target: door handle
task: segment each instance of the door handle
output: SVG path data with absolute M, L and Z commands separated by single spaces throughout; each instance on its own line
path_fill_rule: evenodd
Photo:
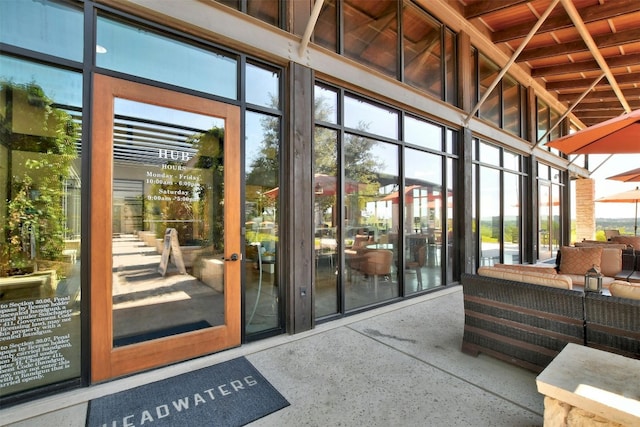
M 238 261 L 239 259 L 239 257 L 237 253 L 233 253 L 229 258 L 223 258 L 224 261 Z

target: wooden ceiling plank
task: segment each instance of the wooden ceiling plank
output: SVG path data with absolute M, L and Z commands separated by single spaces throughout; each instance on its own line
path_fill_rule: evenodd
M 575 26 L 585 43 L 605 74 L 610 85 L 616 94 L 620 102 L 624 107 L 626 112 L 630 112 L 631 109 L 622 93 L 617 81 L 608 65 L 599 50 L 599 47 L 593 37 L 592 37 L 574 5 L 571 0 L 560 0 L 568 14 L 571 18 Z
M 474 47 L 485 54 L 491 60 L 500 66 L 504 66 L 509 60 L 510 56 L 500 47 L 495 45 L 488 36 L 482 20 L 474 20 L 475 22 L 469 22 L 460 12 L 461 8 L 453 7 L 450 0 L 415 0 L 413 1 L 432 13 L 434 17 L 448 26 L 452 31 L 466 33 L 473 41 Z M 543 83 L 531 77 L 529 65 L 522 66 L 514 63 L 509 70 L 511 76 L 523 85 L 532 88 L 536 95 L 556 112 L 561 113 L 566 111 L 566 105 L 558 101 L 556 95 L 545 90 Z M 584 124 L 575 115 L 569 115 L 570 119 L 578 128 L 583 128 Z
M 623 110 L 619 102 L 615 101 L 608 101 L 604 102 L 582 102 L 572 111 L 579 112 L 596 111 L 604 109 L 611 111 L 612 110 L 620 109 L 621 113 Z M 629 102 L 630 105 L 634 110 L 640 108 L 640 100 L 633 102 Z
M 583 102 L 601 102 L 605 100 L 616 100 L 617 98 L 616 93 L 612 90 L 601 90 L 592 92 L 586 96 L 583 100 Z M 626 98 L 630 100 L 636 99 L 640 99 L 640 89 L 623 89 L 623 92 Z M 558 101 L 563 102 L 570 102 L 575 99 L 576 93 L 572 93 L 570 94 L 558 94 Z
M 600 120 L 609 118 L 613 116 L 617 116 L 622 114 L 625 112 L 623 108 L 618 108 L 616 109 L 611 109 L 603 111 L 599 111 L 577 112 L 574 109 L 574 113 L 578 116 L 583 120 L 596 119 Z
M 532 69 L 532 76 L 536 78 L 550 76 L 572 73 L 579 73 L 583 72 L 596 71 L 600 69 L 600 68 L 596 60 L 589 60 L 587 61 L 582 61 L 566 64 L 562 64 L 545 67 L 540 67 Z M 619 67 L 634 66 L 640 64 L 640 54 L 628 54 L 605 58 L 610 67 Z
M 590 80 L 588 79 L 572 79 L 568 80 L 560 80 L 546 83 L 546 88 L 549 90 L 576 89 L 584 88 L 589 86 Z M 640 73 L 626 73 L 624 74 L 615 74 L 614 77 L 619 84 L 632 84 L 640 82 Z M 599 84 L 597 88 L 609 87 L 609 83 L 605 82 Z
M 466 19 L 478 18 L 485 15 L 531 2 L 532 0 L 494 0 L 490 1 L 480 1 L 469 5 L 464 8 L 464 15 Z
M 613 18 L 640 11 L 640 3 L 636 0 L 618 0 L 583 8 L 579 11 L 585 24 Z M 535 21 L 535 20 L 492 33 L 492 40 L 496 43 L 502 43 L 524 37 Z M 574 26 L 568 15 L 551 16 L 541 27 L 537 34 L 547 33 Z
M 577 41 L 569 42 L 552 46 L 545 46 L 529 49 L 522 52 L 518 59 L 518 62 L 523 62 L 538 59 L 570 54 L 576 52 L 580 52 L 589 51 L 588 47 L 582 39 Z M 611 47 L 640 42 L 640 29 L 634 29 L 612 34 L 601 35 L 592 37 L 597 47 L 600 48 Z

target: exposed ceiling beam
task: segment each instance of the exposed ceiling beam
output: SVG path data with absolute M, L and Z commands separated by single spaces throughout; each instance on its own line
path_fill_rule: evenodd
M 486 90 L 481 100 L 476 105 L 468 115 L 465 120 L 465 125 L 469 123 L 470 120 L 476 113 L 491 94 L 493 90 L 515 62 L 519 54 L 523 51 L 527 44 L 535 34 L 537 30 L 555 7 L 560 0 L 552 0 L 549 6 L 541 16 L 536 24 L 531 29 L 528 35 L 516 50 L 512 56 L 502 68 L 490 86 Z
M 480 17 L 484 15 L 496 12 L 516 5 L 529 3 L 534 0 L 493 0 L 491 1 L 482 1 L 476 2 L 464 8 L 464 15 L 466 19 L 470 19 Z
M 538 78 L 549 76 L 594 71 L 601 70 L 596 60 L 587 60 L 585 61 L 580 61 L 569 64 L 556 65 L 552 66 L 534 68 L 532 71 L 532 76 Z M 605 58 L 610 68 L 633 66 L 640 64 L 640 53 L 631 54 L 615 56 Z
M 640 11 L 640 3 L 636 0 L 616 0 L 587 7 L 581 8 L 580 13 L 583 20 L 586 24 L 593 22 L 614 18 L 618 16 Z M 492 36 L 492 40 L 496 43 L 506 42 L 524 37 L 536 20 L 529 21 L 500 31 L 496 31 Z M 564 14 L 556 16 L 551 16 L 541 27 L 537 34 L 542 34 L 572 27 L 573 23 L 567 15 Z
M 599 111 L 603 109 L 610 111 L 618 111 L 618 115 L 625 111 L 618 101 L 609 101 L 607 102 L 583 102 L 578 105 L 573 111 L 577 113 L 579 112 L 594 111 Z M 634 102 L 628 101 L 630 105 L 634 110 L 640 108 L 640 99 Z
M 554 91 L 552 90 L 573 89 L 580 89 L 588 86 L 588 80 L 582 79 L 574 79 L 563 80 L 559 80 L 551 82 L 547 82 L 546 86 L 547 90 Z M 611 75 L 615 77 L 616 82 L 619 84 L 634 84 L 640 82 L 640 72 L 635 73 L 613 74 L 611 71 Z M 606 82 L 598 85 L 596 88 L 600 87 L 603 88 L 609 86 Z
M 605 120 L 599 119 L 591 119 L 593 120 L 588 120 L 584 121 L 584 124 L 589 127 L 589 126 L 593 126 L 603 122 Z M 617 116 L 613 116 L 609 118 L 612 118 Z
M 589 49 L 583 40 L 572 41 L 550 46 L 546 46 L 529 49 L 524 51 L 517 61 L 520 62 L 571 54 L 578 52 L 587 52 Z M 592 37 L 594 44 L 597 48 L 616 47 L 626 44 L 640 41 L 640 29 L 634 29 L 616 33 L 597 36 Z
M 614 110 L 586 111 L 576 113 L 582 120 L 599 119 L 597 120 L 609 119 L 620 115 L 626 112 L 621 108 L 617 108 Z
M 593 92 L 586 96 L 583 102 L 600 102 L 606 100 L 617 100 L 617 94 L 612 90 L 599 90 Z M 631 100 L 636 99 L 640 100 L 640 89 L 626 89 L 625 87 L 624 92 L 625 98 Z M 558 101 L 563 102 L 572 102 L 575 98 L 575 93 L 568 93 L 564 94 L 558 94 Z
M 560 0 L 568 14 L 571 18 L 576 28 L 583 39 L 589 50 L 601 67 L 617 97 L 627 112 L 631 112 L 631 109 L 621 91 L 615 78 L 601 53 L 582 20 L 577 10 L 571 0 Z

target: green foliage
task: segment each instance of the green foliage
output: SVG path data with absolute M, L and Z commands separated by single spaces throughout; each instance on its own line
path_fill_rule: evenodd
M 3 270 L 0 274 L 19 274 L 28 269 L 35 260 L 60 260 L 64 246 L 64 238 L 66 230 L 63 203 L 65 181 L 70 175 L 72 161 L 77 157 L 76 143 L 78 132 L 78 127 L 67 112 L 53 107 L 53 103 L 44 93 L 40 87 L 34 84 L 20 85 L 2 83 L 2 89 L 7 95 L 7 114 L 3 117 L 0 128 L 0 142 L 9 148 L 9 157 L 12 162 L 7 208 L 7 219 L 2 229 L 7 242 L 2 254 Z M 12 122 L 19 115 L 31 127 L 23 133 L 14 133 Z M 25 100 L 18 109 L 15 104 L 17 99 Z

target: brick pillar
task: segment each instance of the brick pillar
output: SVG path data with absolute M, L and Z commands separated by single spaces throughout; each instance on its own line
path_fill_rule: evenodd
M 574 181 L 576 188 L 576 236 L 576 241 L 581 241 L 585 239 L 590 240 L 595 239 L 595 207 L 594 203 L 595 193 L 595 181 L 592 179 L 578 179 Z

